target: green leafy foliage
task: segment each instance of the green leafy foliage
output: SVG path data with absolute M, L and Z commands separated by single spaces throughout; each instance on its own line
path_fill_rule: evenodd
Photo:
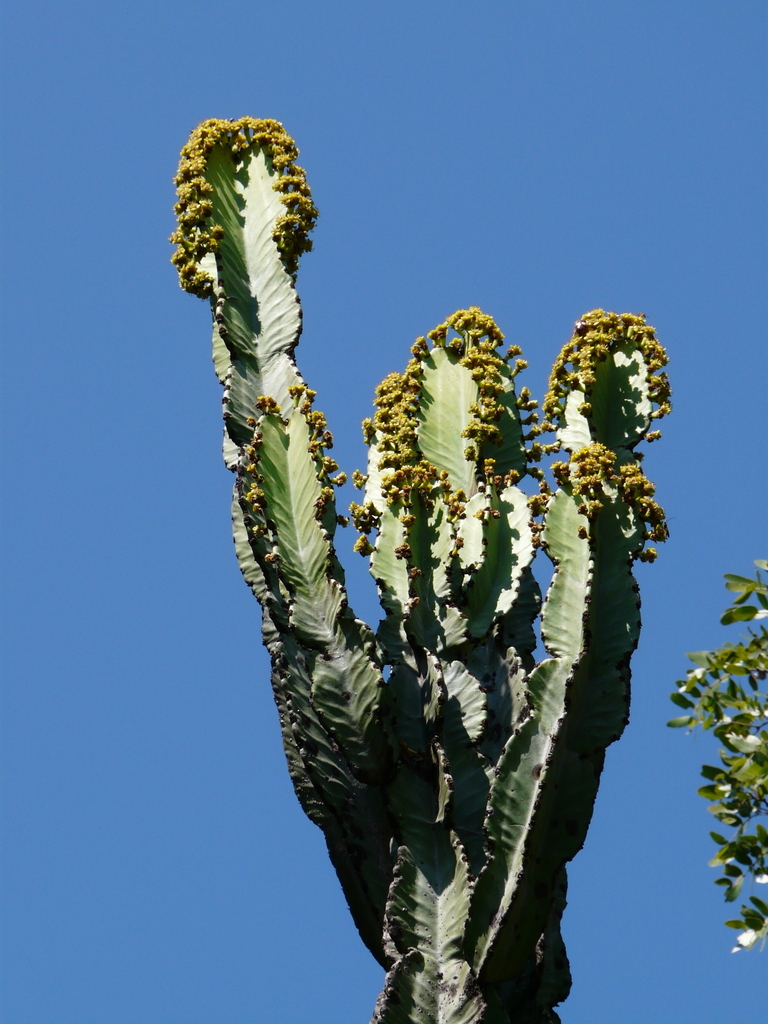
M 715 883 L 723 887 L 726 902 L 735 902 L 742 892 L 745 881 L 768 883 L 768 820 L 768 696 L 764 682 L 768 676 L 768 629 L 760 623 L 737 642 L 728 642 L 715 651 L 688 654 L 694 664 L 670 699 L 687 713 L 670 720 L 669 726 L 710 729 L 722 744 L 719 765 L 704 765 L 701 773 L 708 783 L 697 791 L 709 803 L 709 810 L 722 825 L 731 830 L 727 837 L 717 830 L 709 833 L 719 849 L 710 863 L 723 871 Z M 768 619 L 768 587 L 759 570 L 768 571 L 768 560 L 758 560 L 755 578 L 726 574 L 726 588 L 737 595 L 720 619 L 723 624 L 751 622 Z M 768 904 L 756 896 L 749 896 L 749 903 L 741 906 L 741 917 L 725 923 L 740 931 L 734 951 L 749 948 L 768 937 Z
M 536 402 L 516 381 L 526 365 L 516 345 L 502 351 L 503 334 L 490 316 L 476 307 L 458 311 L 414 344 L 406 370 L 390 374 L 376 390 L 376 414 L 363 425 L 369 448 L 367 473 L 353 476 L 364 497 L 349 510 L 360 535 L 354 549 L 368 556 L 384 615 L 375 633 L 351 611 L 335 544 L 338 527 L 348 523 L 336 510 L 335 489 L 347 479 L 329 453 L 333 438 L 294 362 L 302 320 L 294 280 L 316 213 L 294 143 L 277 121 L 204 121 L 184 148 L 179 171 L 175 262 L 184 288 L 212 303 L 214 366 L 224 388 L 225 462 L 236 475 L 232 514 L 236 553 L 245 579 L 263 607 L 262 637 L 271 657 L 273 687 L 289 771 L 301 806 L 321 830 L 361 937 L 388 975 L 372 1021 L 378 1024 L 554 1024 L 572 980 L 560 929 L 567 885 L 566 866 L 585 842 L 607 746 L 620 736 L 628 719 L 630 660 L 641 628 L 633 561 L 656 557 L 648 543 L 666 539 L 665 517 L 641 468 L 639 442 L 659 436 L 649 427 L 670 408 L 665 353 L 643 316 L 594 310 L 581 317 L 555 365 L 541 423 Z M 555 571 L 544 600 L 530 568 L 540 549 Z M 538 463 L 558 451 L 565 457 L 552 467 L 555 488 Z M 537 619 L 544 653 L 536 663 Z

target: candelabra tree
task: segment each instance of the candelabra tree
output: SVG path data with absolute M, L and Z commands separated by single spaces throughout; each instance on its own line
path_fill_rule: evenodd
M 540 423 L 535 402 L 516 379 L 526 365 L 517 346 L 501 351 L 503 335 L 490 317 L 475 307 L 455 313 L 415 344 L 405 372 L 389 374 L 376 391 L 374 416 L 363 424 L 369 451 L 367 472 L 353 474 L 362 499 L 351 506 L 359 552 L 368 557 L 385 615 L 375 632 L 351 611 L 335 546 L 336 529 L 349 521 L 336 513 L 335 489 L 347 480 L 330 454 L 332 435 L 293 359 L 302 324 L 294 277 L 317 214 L 293 141 L 275 120 L 203 121 L 184 148 L 179 169 L 175 262 L 184 288 L 212 304 L 214 366 L 223 385 L 224 459 L 236 476 L 232 514 L 239 567 L 263 608 L 263 630 L 289 771 L 305 813 L 321 828 L 360 936 L 387 974 L 372 1020 L 378 1024 L 519 1024 L 559 1020 L 553 1008 L 569 994 L 570 973 L 559 926 L 566 895 L 565 866 L 584 843 L 607 746 L 619 737 L 628 719 L 630 659 L 640 634 L 639 601 L 631 563 L 656 557 L 650 542 L 666 539 L 665 517 L 641 468 L 639 442 L 659 437 L 651 425 L 670 408 L 665 352 L 643 316 L 593 311 L 584 315 L 556 361 Z M 541 547 L 555 568 L 544 600 L 530 566 Z M 551 488 L 538 463 L 558 451 Z M 535 661 L 537 618 L 545 656 Z

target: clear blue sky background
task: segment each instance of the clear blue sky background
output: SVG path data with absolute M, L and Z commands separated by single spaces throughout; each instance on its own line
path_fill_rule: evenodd
M 198 120 L 247 114 L 280 119 L 297 139 L 322 216 L 298 280 L 306 322 L 298 359 L 335 431 L 340 462 L 349 470 L 364 460 L 360 428 L 378 380 L 405 363 L 412 340 L 459 307 L 478 303 L 531 361 L 526 383 L 540 396 L 552 361 L 581 313 L 595 306 L 646 313 L 670 351 L 675 407 L 645 465 L 670 516 L 671 538 L 656 565 L 639 567 L 645 630 L 636 656 L 632 724 L 609 756 L 592 830 L 572 869 L 565 933 L 576 981 L 563 1024 L 714 1024 L 764 1015 L 768 951 L 734 954 L 713 869 L 705 803 L 695 795 L 700 762 L 713 758 L 713 743 L 664 728 L 674 711 L 666 696 L 686 667 L 685 652 L 719 645 L 732 633 L 717 622 L 727 599 L 720 574 L 750 571 L 753 558 L 767 557 L 765 4 L 756 0 L 475 0 L 134 2 L 28 0 L 7 6 L 4 18 L 4 445 L 3 1024 L 366 1024 L 383 977 L 355 934 L 318 830 L 302 817 L 285 770 L 254 602 L 239 576 L 229 536 L 229 478 L 220 460 L 220 393 L 210 363 L 208 308 L 179 290 L 168 257 L 177 152 Z M 375 619 L 378 607 L 361 559 L 347 557 L 357 613 Z

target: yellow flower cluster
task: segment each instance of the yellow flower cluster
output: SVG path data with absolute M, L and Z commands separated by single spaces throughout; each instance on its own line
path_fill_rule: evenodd
M 560 486 L 569 484 L 573 493 L 583 498 L 583 504 L 580 510 L 590 518 L 594 518 L 602 506 L 601 499 L 605 497 L 604 483 L 614 481 L 613 469 L 616 459 L 616 454 L 600 443 L 595 443 L 573 452 L 570 463 L 556 462 L 551 467 L 554 476 Z
M 467 347 L 486 339 L 493 349 L 497 348 L 505 338 L 491 316 L 482 312 L 479 307 L 473 306 L 466 310 L 458 310 L 426 335 L 436 346 L 453 348 L 457 352 L 466 351 Z M 450 330 L 454 331 L 460 336 L 448 342 L 447 337 Z
M 430 350 L 424 337 L 417 339 L 412 349 L 413 357 L 403 373 L 390 373 L 376 390 L 375 402 L 377 410 L 373 418 L 363 422 L 365 441 L 370 444 L 376 436 L 380 455 L 379 468 L 393 470 L 383 476 L 382 487 L 388 503 L 408 502 L 412 489 L 429 494 L 438 483 L 451 516 L 459 516 L 463 499 L 452 494 L 447 473 L 438 471 L 430 462 L 422 457 L 418 447 L 418 414 L 422 382 L 422 363 L 429 355 Z M 483 442 L 501 440 L 496 422 L 501 413 L 498 399 L 504 388 L 499 371 L 503 359 L 495 352 L 504 337 L 492 318 L 476 307 L 465 310 L 459 310 L 427 335 L 436 347 L 446 347 L 460 356 L 459 362 L 468 368 L 478 387 L 478 400 L 469 407 L 473 417 L 461 435 L 471 442 L 465 450 L 467 460 L 477 460 Z M 449 340 L 449 331 L 457 335 Z
M 595 366 L 606 358 L 629 338 L 642 354 L 647 367 L 647 377 L 650 397 L 657 407 L 651 414 L 652 418 L 660 418 L 670 411 L 670 387 L 666 373 L 658 373 L 668 362 L 667 352 L 656 337 L 654 328 L 646 323 L 644 315 L 608 313 L 600 308 L 587 313 L 576 323 L 573 335 L 556 360 L 550 378 L 548 392 L 542 407 L 548 419 L 562 415 L 567 394 L 574 389 L 583 390 L 588 399 L 582 406 L 582 412 L 586 415 L 590 414 L 589 395 L 595 383 Z
M 215 253 L 224 234 L 223 226 L 211 223 L 213 188 L 206 178 L 207 159 L 215 146 L 222 146 L 229 150 L 236 165 L 250 149 L 259 148 L 265 152 L 277 174 L 273 187 L 280 195 L 280 200 L 287 212 L 276 220 L 273 236 L 288 273 L 295 275 L 300 256 L 313 248 L 309 236 L 318 216 L 304 170 L 294 163 L 299 153 L 295 143 L 277 120 L 245 117 L 238 120 L 208 119 L 195 128 L 182 150 L 179 168 L 174 180 L 178 197 L 175 207 L 179 226 L 170 239 L 177 247 L 172 260 L 178 271 L 182 288 L 205 299 L 212 294 L 213 280 L 199 269 L 199 262 L 207 253 Z
M 669 532 L 665 517 L 664 509 L 654 500 L 655 486 L 644 474 L 637 463 L 627 463 L 620 468 L 618 482 L 619 491 L 624 499 L 635 511 L 639 519 L 648 525 L 647 539 L 659 542 L 668 540 Z M 656 556 L 655 549 L 650 548 L 640 556 L 643 560 L 652 561 Z
M 352 502 L 349 507 L 352 518 L 356 529 L 359 533 L 368 535 L 373 529 L 378 529 L 381 517 L 373 502 L 367 502 L 363 504 Z
M 382 474 L 382 493 L 390 506 L 400 503 L 404 506 L 402 520 L 407 528 L 414 518 L 406 513 L 416 491 L 432 502 L 439 496 L 446 506 L 449 521 L 455 522 L 464 516 L 467 497 L 462 490 L 453 491 L 446 470 L 440 471 L 420 453 L 418 442 L 419 407 L 423 376 L 422 363 L 431 352 L 426 338 L 418 337 L 411 350 L 413 356 L 404 372 L 389 374 L 376 390 L 374 417 L 362 422 L 366 443 L 376 442 L 380 455 L 379 470 L 390 470 Z M 505 338 L 492 318 L 476 307 L 455 312 L 427 335 L 435 347 L 444 347 L 459 356 L 459 362 L 469 370 L 478 388 L 478 399 L 469 407 L 472 418 L 462 435 L 470 442 L 463 453 L 470 462 L 479 459 L 483 442 L 501 440 L 497 422 L 501 414 L 499 399 L 504 389 L 500 369 L 505 360 L 495 351 Z M 352 504 L 351 510 L 357 529 L 367 535 L 378 526 L 378 517 L 371 502 L 364 505 Z M 512 473 L 503 478 L 493 474 L 493 459 L 485 459 L 482 468 L 487 482 L 502 486 L 512 482 Z M 367 555 L 372 548 L 365 537 L 360 537 L 355 549 Z M 352 476 L 357 486 L 364 486 L 365 479 L 361 473 Z M 513 346 L 506 355 L 507 359 L 519 355 L 520 350 Z M 525 365 L 523 360 L 516 360 L 515 373 Z
M 448 348 L 461 356 L 459 362 L 469 370 L 478 387 L 478 400 L 469 407 L 473 417 L 461 435 L 470 441 L 464 453 L 468 461 L 476 460 L 484 442 L 500 442 L 501 436 L 496 424 L 501 414 L 498 398 L 504 390 L 499 370 L 503 361 L 496 350 L 505 338 L 491 316 L 482 312 L 477 306 L 464 310 L 458 310 L 427 335 L 436 347 Z M 458 337 L 448 340 L 448 331 L 454 331 Z
M 579 511 L 590 519 L 594 519 L 602 507 L 606 496 L 605 484 L 609 484 L 617 489 L 620 496 L 634 512 L 638 520 L 647 525 L 644 539 L 664 542 L 669 536 L 663 508 L 653 498 L 656 489 L 636 462 L 627 462 L 615 470 L 616 454 L 598 442 L 573 452 L 570 463 L 557 462 L 552 465 L 553 474 L 560 486 L 570 486 L 572 493 L 581 497 L 584 501 Z M 655 549 L 650 548 L 638 555 L 642 561 L 653 561 L 657 555 Z M 586 536 L 585 532 L 580 531 L 580 536 Z

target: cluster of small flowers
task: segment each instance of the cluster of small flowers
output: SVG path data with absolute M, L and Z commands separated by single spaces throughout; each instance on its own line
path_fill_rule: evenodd
M 182 149 L 180 165 L 175 178 L 178 200 L 175 206 L 179 226 L 170 239 L 177 247 L 172 260 L 178 271 L 182 288 L 205 299 L 212 294 L 213 280 L 198 265 L 206 254 L 217 252 L 225 231 L 221 225 L 211 223 L 213 211 L 213 188 L 206 178 L 208 156 L 216 146 L 226 147 L 237 162 L 252 148 L 262 148 L 277 173 L 273 188 L 278 192 L 287 212 L 277 219 L 273 236 L 288 272 L 295 276 L 300 256 L 313 248 L 309 236 L 318 216 L 304 170 L 294 163 L 299 150 L 278 120 L 245 117 L 238 120 L 209 119 L 201 123 L 192 133 L 188 142 Z
M 459 363 L 468 369 L 478 388 L 478 399 L 468 408 L 473 417 L 460 435 L 470 442 L 464 450 L 465 459 L 477 461 L 485 444 L 500 442 L 501 435 L 497 425 L 502 413 L 500 398 L 505 390 L 500 368 L 522 352 L 517 346 L 512 346 L 502 359 L 497 350 L 505 338 L 493 319 L 475 306 L 454 313 L 424 337 L 417 338 L 411 350 L 413 357 L 403 373 L 390 373 L 376 390 L 376 414 L 363 422 L 364 439 L 369 445 L 375 441 L 380 453 L 379 470 L 392 470 L 382 476 L 382 493 L 390 507 L 400 502 L 404 506 L 401 520 L 408 526 L 413 517 L 408 514 L 413 492 L 422 492 L 430 502 L 440 493 L 450 522 L 455 522 L 464 517 L 467 497 L 462 490 L 453 491 L 447 471 L 440 471 L 421 455 L 418 444 L 418 415 L 423 376 L 422 363 L 431 353 L 427 338 L 438 348 L 445 348 L 459 357 Z M 354 547 L 364 555 L 372 550 L 367 536 L 377 525 L 378 520 L 373 503 L 353 504 L 351 511 L 356 525 L 363 535 Z M 478 484 L 483 490 L 488 483 L 502 488 L 518 481 L 519 473 L 495 474 L 493 458 L 486 458 L 482 465 L 485 482 Z M 523 389 L 518 406 L 531 415 L 524 422 L 533 425 L 526 439 L 537 436 L 535 405 L 527 389 Z M 512 367 L 513 377 L 528 364 L 518 357 Z M 357 486 L 364 487 L 366 478 L 358 472 L 353 477 Z M 540 478 L 542 471 L 532 468 L 528 471 Z M 542 453 L 537 452 L 532 457 L 537 460 Z
M 600 443 L 593 443 L 574 452 L 569 463 L 560 461 L 552 465 L 552 472 L 560 486 L 569 486 L 573 494 L 580 496 L 584 501 L 579 511 L 589 519 L 594 521 L 606 498 L 606 485 L 616 488 L 620 496 L 633 510 L 639 520 L 647 525 L 644 539 L 662 542 L 668 538 L 668 529 L 663 508 L 653 499 L 655 488 L 636 462 L 625 463 L 615 472 L 616 454 Z M 653 561 L 657 555 L 655 548 L 648 548 L 637 556 L 643 561 Z M 582 529 L 579 536 L 586 536 L 586 530 Z
M 658 373 L 668 362 L 667 352 L 656 337 L 655 329 L 646 323 L 645 315 L 608 313 L 600 308 L 587 313 L 575 324 L 574 333 L 557 358 L 550 377 L 548 392 L 542 407 L 548 420 L 564 414 L 564 402 L 570 390 L 579 389 L 587 396 L 585 415 L 589 415 L 589 395 L 595 383 L 595 366 L 604 360 L 629 338 L 640 352 L 647 367 L 649 396 L 657 407 L 651 414 L 651 418 L 660 418 L 670 412 L 670 387 L 666 373 Z

